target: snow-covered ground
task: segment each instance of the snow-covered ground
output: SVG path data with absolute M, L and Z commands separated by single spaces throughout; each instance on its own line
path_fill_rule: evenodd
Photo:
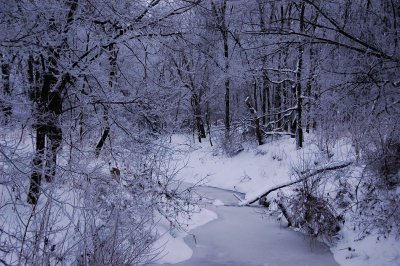
M 294 140 L 288 137 L 283 137 L 272 142 L 259 146 L 253 145 L 245 146 L 243 151 L 237 155 L 229 158 L 221 154 L 216 154 L 215 149 L 207 142 L 193 144 L 189 137 L 181 135 L 173 135 L 172 140 L 173 145 L 182 149 L 186 149 L 188 153 L 177 159 L 187 166 L 179 172 L 179 177 L 182 181 L 190 183 L 198 183 L 208 186 L 240 192 L 245 194 L 245 199 L 253 198 L 269 188 L 290 181 L 291 171 L 292 166 L 302 167 L 300 157 L 309 160 L 314 160 L 313 155 L 317 147 L 312 144 L 311 136 L 306 136 L 309 145 L 305 145 L 304 149 L 296 150 Z M 393 238 L 382 239 L 378 240 L 376 234 L 361 240 L 348 224 L 344 227 L 341 233 L 343 238 L 331 250 L 337 263 L 344 265 L 400 265 L 400 241 Z M 164 256 L 158 263 L 175 263 L 188 259 L 192 254 L 192 250 L 182 241 L 188 233 L 179 233 L 173 237 L 167 233 L 159 242 L 164 244 Z M 196 214 L 190 227 L 191 230 L 217 217 L 210 212 L 201 212 Z M 336 146 L 335 155 L 330 161 L 346 161 L 352 150 L 345 144 Z M 223 200 L 216 198 L 210 203 L 217 207 L 225 204 Z M 198 218 L 203 214 L 205 218 Z
M 331 249 L 337 262 L 341 265 L 346 266 L 377 266 L 375 265 L 384 266 L 396 266 L 400 265 L 400 240 L 392 236 L 385 238 L 382 236 L 372 234 L 361 240 L 359 240 L 359 235 L 347 226 L 342 231 L 343 239 L 340 240 L 336 247 L 332 247 Z
M 289 180 L 289 172 L 291 165 L 297 161 L 297 152 L 294 144 L 294 140 L 289 138 L 283 138 L 261 146 L 250 146 L 235 156 L 230 158 L 223 155 L 224 154 L 215 155 L 214 148 L 210 146 L 209 142 L 205 141 L 201 144 L 197 143 L 193 145 L 193 149 L 188 156 L 188 165 L 179 174 L 181 179 L 187 182 L 195 183 L 200 182 L 207 185 L 241 192 L 246 194 L 246 198 L 257 195 L 267 188 L 277 185 Z M 182 143 L 188 140 L 183 136 L 173 136 L 175 143 Z
M 302 167 L 300 158 L 311 160 L 321 160 L 314 156 L 316 148 L 310 136 L 306 135 L 306 144 L 304 150 L 296 150 L 294 140 L 288 137 L 283 137 L 261 146 L 245 143 L 244 150 L 235 156 L 228 157 L 215 151 L 215 146 L 211 147 L 207 140 L 200 144 L 194 143 L 190 137 L 182 135 L 172 135 L 172 147 L 183 152 L 175 152 L 175 158 L 179 167 L 183 167 L 176 177 L 184 182 L 228 190 L 215 196 L 215 189 L 212 197 L 204 199 L 203 203 L 189 221 L 182 221 L 184 231 L 175 230 L 170 232 L 169 224 L 161 222 L 157 228 L 158 232 L 161 236 L 154 246 L 155 250 L 161 252 L 158 264 L 200 265 L 211 262 L 202 260 L 201 255 L 214 256 L 214 262 L 226 263 L 227 256 L 231 256 L 232 261 L 238 262 L 241 255 L 248 248 L 236 238 L 241 236 L 244 242 L 255 236 L 264 241 L 259 242 L 257 247 L 251 247 L 246 258 L 241 258 L 247 263 L 252 260 L 256 264 L 262 264 L 263 257 L 257 255 L 268 249 L 270 244 L 274 247 L 281 247 L 281 253 L 274 252 L 275 257 L 286 256 L 287 248 L 284 243 L 292 244 L 295 240 L 298 245 L 291 245 L 292 250 L 291 257 L 295 254 L 301 254 L 306 257 L 305 261 L 309 265 L 313 265 L 312 260 L 322 260 L 326 262 L 319 265 L 331 265 L 331 254 L 322 248 L 323 254 L 311 254 L 309 249 L 302 249 L 311 244 L 306 238 L 298 237 L 299 233 L 289 229 L 280 228 L 280 223 L 270 219 L 261 219 L 261 215 L 253 210 L 235 207 L 224 207 L 240 202 L 231 196 L 236 193 L 245 199 L 252 199 L 267 189 L 291 180 L 291 166 Z M 349 222 L 343 226 L 341 233 L 342 237 L 336 245 L 330 248 L 334 258 L 339 265 L 400 265 L 400 240 L 390 236 L 385 237 L 372 234 L 362 239 Z M 351 154 L 351 148 L 344 143 L 336 146 L 332 161 L 346 161 Z M 221 221 L 229 224 L 232 231 L 230 239 L 220 240 L 223 235 L 217 236 L 219 228 L 224 227 Z M 16 141 L 22 138 L 22 149 L 33 149 L 29 138 L 11 134 L 7 141 Z M 208 253 L 204 245 L 213 246 L 217 242 L 225 246 L 214 253 Z M 255 234 L 245 233 L 237 229 L 242 223 L 245 228 L 251 228 Z M 276 232 L 274 237 L 261 230 L 271 228 L 269 233 Z M 284 265 L 275 260 L 275 265 Z M 228 199 L 223 195 L 229 195 L 232 199 Z M 253 225 L 246 225 L 250 220 Z M 94 169 L 100 167 L 93 165 Z
M 184 225 L 184 230 L 177 230 L 171 231 L 168 223 L 160 223 L 157 228 L 160 237 L 154 245 L 154 249 L 160 252 L 158 263 L 176 263 L 190 259 L 193 253 L 192 249 L 184 242 L 184 238 L 188 235 L 187 231 L 188 232 L 215 219 L 217 219 L 217 215 L 213 212 L 207 209 L 203 208 L 199 208 L 198 212 L 194 213 L 189 221 L 181 221 Z

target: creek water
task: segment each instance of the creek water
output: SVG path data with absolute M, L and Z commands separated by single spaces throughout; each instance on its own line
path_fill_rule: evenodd
M 293 265 L 297 266 L 306 265 L 326 266 L 337 265 L 328 246 L 320 242 L 313 240 L 302 234 L 294 231 L 278 221 L 274 218 L 262 215 L 261 208 L 232 206 L 237 204 L 238 200 L 233 194 L 234 192 L 239 198 L 244 196 L 235 192 L 212 187 L 203 186 L 198 188 L 197 192 L 203 196 L 204 207 L 216 213 L 219 218 L 201 226 L 193 229 L 185 239 L 185 241 L 193 251 L 193 256 L 188 260 L 175 264 L 176 265 L 204 266 L 211 265 L 237 265 L 244 266 L 263 265 L 278 266 Z M 213 204 L 211 203 L 223 201 L 224 205 Z

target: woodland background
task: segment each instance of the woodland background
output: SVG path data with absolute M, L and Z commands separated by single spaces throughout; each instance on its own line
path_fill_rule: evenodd
M 197 199 L 191 193 L 191 188 L 180 189 L 174 178 L 178 170 L 173 161 L 174 151 L 167 145 L 172 134 L 192 134 L 199 143 L 207 139 L 229 156 L 237 155 L 243 142 L 266 143 L 283 135 L 295 137 L 298 150 L 304 148 L 304 134 L 312 134 L 322 154 L 329 160 L 334 145 L 343 138 L 352 148 L 352 156 L 335 165 L 341 169 L 328 169 L 337 188 L 335 195 L 321 193 L 321 177 L 305 178 L 291 203 L 281 199 L 291 217 L 303 217 L 293 223 L 306 228 L 310 234 L 333 236 L 344 216 L 334 214 L 351 210 L 357 213 L 357 226 L 365 235 L 374 230 L 383 235 L 399 234 L 400 174 L 400 2 L 396 0 L 342 0 L 330 1 L 308 0 L 224 0 L 218 1 L 162 0 L 140 1 L 20 0 L 16 1 L 0 0 L 1 113 L 0 154 L 0 259 L 3 264 L 81 263 L 119 265 L 145 263 L 155 256 L 150 247 L 156 237 L 154 230 L 159 216 L 178 227 L 177 216 L 190 214 Z M 302 169 L 296 169 L 299 179 L 322 166 L 310 162 Z M 350 165 L 358 170 L 349 175 L 342 170 Z

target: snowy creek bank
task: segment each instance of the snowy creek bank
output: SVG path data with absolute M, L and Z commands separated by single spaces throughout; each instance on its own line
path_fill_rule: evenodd
M 163 264 L 167 265 L 338 265 L 335 261 L 332 254 L 327 246 L 319 242 L 309 240 L 306 236 L 285 227 L 275 220 L 261 215 L 259 208 L 247 207 L 235 207 L 238 201 L 233 195 L 233 191 L 212 187 L 202 186 L 197 189 L 199 194 L 203 195 L 203 207 L 216 213 L 218 218 L 204 225 L 194 228 L 185 238 L 185 242 L 194 252 L 190 259 L 174 264 Z M 240 198 L 245 195 L 236 193 Z

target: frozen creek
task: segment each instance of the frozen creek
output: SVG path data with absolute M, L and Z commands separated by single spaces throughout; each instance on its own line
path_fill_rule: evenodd
M 185 241 L 193 251 L 193 256 L 188 260 L 173 265 L 207 266 L 208 265 L 238 265 L 242 266 L 261 265 L 294 265 L 298 266 L 305 265 L 322 265 L 326 266 L 331 265 L 338 265 L 335 261 L 332 254 L 327 246 L 319 242 L 312 241 L 303 235 L 281 225 L 276 220 L 262 216 L 258 208 L 215 205 L 211 203 L 221 201 L 226 205 L 236 204 L 237 200 L 230 191 L 209 187 L 200 187 L 198 192 L 204 196 L 204 201 L 207 202 L 206 208 L 214 212 L 218 215 L 218 219 L 212 221 L 202 226 L 193 229 L 185 239 Z

